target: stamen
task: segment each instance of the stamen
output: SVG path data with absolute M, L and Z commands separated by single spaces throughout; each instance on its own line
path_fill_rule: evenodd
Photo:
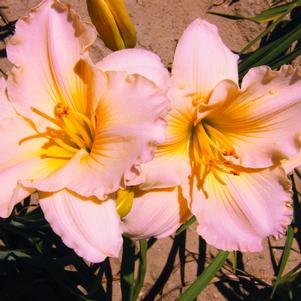
M 202 154 L 200 145 L 198 139 L 199 138 L 195 138 L 192 140 L 193 146 L 193 157 L 196 162 L 202 163 L 206 163 L 201 154 Z
M 240 174 L 240 172 L 236 170 L 231 170 L 230 173 L 235 176 L 239 176 Z
M 225 156 L 232 156 L 236 159 L 239 159 L 239 157 L 233 148 L 232 149 L 228 151 L 226 150 L 221 153 Z
M 20 145 L 25 142 L 29 140 L 37 138 L 41 138 L 46 137 L 47 133 L 39 133 L 41 134 L 32 135 L 24 138 L 20 140 L 18 144 Z
M 92 135 L 93 137 L 95 133 L 94 127 L 90 119 L 86 116 L 78 112 L 74 111 L 69 111 L 69 114 L 75 115 L 77 117 L 81 120 L 85 122 L 88 126 Z
M 205 179 L 209 173 L 222 185 L 226 185 L 226 184 L 221 177 L 222 174 L 231 174 L 239 177 L 241 171 L 245 169 L 229 160 L 225 160 L 225 157 L 232 157 L 236 159 L 239 158 L 229 139 L 218 130 L 209 124 L 202 121 L 195 126 L 195 131 L 192 137 L 192 145 L 194 164 L 194 172 L 198 179 L 199 185 L 203 186 Z
M 56 144 L 69 151 L 74 153 L 79 151 L 78 150 L 78 149 L 71 146 L 65 143 L 60 139 L 56 138 L 53 139 L 53 140 Z
M 45 154 L 43 154 L 39 157 L 42 159 L 49 159 L 47 158 L 52 159 L 58 159 L 67 160 L 71 160 L 69 159 L 73 157 L 54 156 L 49 155 Z
M 20 144 L 31 139 L 40 138 L 45 138 L 49 140 L 41 148 L 42 151 L 41 158 L 48 158 L 68 160 L 73 157 L 75 153 L 82 149 L 90 150 L 93 144 L 94 128 L 92 121 L 90 121 L 88 117 L 80 113 L 71 110 L 65 105 L 59 102 L 54 108 L 54 118 L 34 107 L 31 107 L 31 111 L 55 125 L 55 127 L 47 127 L 45 133 L 39 133 L 37 129 L 38 134 L 26 137 L 19 141 Z
M 215 157 L 213 153 L 208 140 L 208 136 L 204 129 L 202 125 L 200 123 L 200 125 L 196 127 L 196 131 L 198 139 L 197 140 L 200 145 L 200 149 L 204 149 L 203 150 L 208 157 L 213 158 Z M 201 144 L 199 143 L 203 143 Z
M 68 115 L 68 111 L 69 111 L 68 107 L 62 104 L 63 103 L 59 103 L 55 106 L 54 111 L 54 113 L 56 117 L 61 118 L 67 115 Z
M 218 141 L 218 142 L 222 148 L 227 149 L 228 149 L 232 150 L 233 148 L 231 143 L 221 132 L 217 130 L 213 127 L 208 124 L 203 125 L 205 126 L 211 136 L 217 138 L 214 140 Z
M 220 177 L 216 171 L 214 167 L 210 168 L 210 170 L 217 181 L 221 184 L 226 186 L 226 184 Z
M 93 142 L 90 136 L 87 132 L 86 128 L 84 128 L 84 126 L 80 124 L 81 123 L 74 118 L 70 116 L 69 117 L 70 120 L 84 140 L 84 142 L 90 150 L 92 147 Z
M 37 109 L 33 107 L 31 107 L 31 110 L 38 115 L 39 115 L 52 123 L 60 127 L 60 125 L 57 120 L 51 117 Z
M 62 128 L 65 132 L 78 147 L 82 149 L 86 149 L 86 146 L 83 140 L 75 134 L 65 126 L 62 126 Z
M 209 165 L 201 164 L 200 167 L 200 180 L 199 178 L 200 188 L 202 188 L 203 187 L 206 177 L 209 173 L 210 172 L 210 168 Z
M 216 144 L 206 132 L 204 128 L 203 127 L 202 125 L 202 129 L 201 131 L 202 133 L 206 138 L 209 144 L 214 148 L 221 152 L 223 152 L 222 148 L 219 147 L 218 144 Z
M 222 165 L 215 165 L 215 169 L 221 172 L 225 173 L 230 174 L 231 172 L 224 168 L 222 168 Z

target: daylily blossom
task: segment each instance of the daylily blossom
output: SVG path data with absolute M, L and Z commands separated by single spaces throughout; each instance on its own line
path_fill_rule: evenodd
M 166 237 L 174 233 L 176 230 L 191 214 L 183 195 L 181 187 L 175 187 L 145 191 L 136 186 L 127 186 L 125 190 L 119 191 L 117 195 L 111 197 L 117 204 L 117 209 L 119 214 L 122 219 L 122 228 L 132 239 L 147 239 L 151 237 L 155 237 L 159 239 Z M 140 74 L 156 83 L 164 91 L 168 88 L 169 82 L 169 77 L 165 69 L 158 68 L 158 57 L 145 50 L 139 49 L 128 49 L 115 52 L 109 55 L 96 65 L 98 68 L 104 71 L 109 70 L 122 71 L 126 71 L 130 74 Z M 160 177 L 161 170 L 157 173 Z
M 131 48 L 135 46 L 136 42 L 136 34 L 134 26 L 128 14 L 124 0 L 87 0 L 87 6 L 90 17 L 99 34 L 101 38 L 104 42 L 107 47 L 113 50 L 118 50 L 126 48 Z
M 168 115 L 167 141 L 159 146 L 152 161 L 143 165 L 142 172 L 139 177 L 130 182 L 131 186 L 143 182 L 138 188 L 143 190 L 164 189 L 177 186 L 192 213 L 196 216 L 198 223 L 197 231 L 211 245 L 224 250 L 258 251 L 262 249 L 262 240 L 269 235 L 280 237 L 290 222 L 292 213 L 290 183 L 281 164 L 286 160 L 298 155 L 300 151 L 301 107 L 301 71 L 286 65 L 278 71 L 273 71 L 267 66 L 253 68 L 246 75 L 239 87 L 237 64 L 238 56 L 234 54 L 224 45 L 215 26 L 198 18 L 186 29 L 177 46 L 168 95 L 171 101 L 171 110 Z M 161 198 L 176 203 L 180 196 L 173 191 L 162 194 Z M 123 229 L 133 231 L 133 220 L 125 218 Z M 290 164 L 299 165 L 301 160 L 292 160 Z
M 1 78 L 0 85 L 0 118 L 1 154 L 0 175 L 1 179 L 0 212 L 1 218 L 9 216 L 15 204 L 35 191 L 39 192 L 40 204 L 46 218 L 56 233 L 61 236 L 65 244 L 74 249 L 79 255 L 92 262 L 102 261 L 107 256 L 118 256 L 122 241 L 120 220 L 112 194 L 123 187 L 139 173 L 139 165 L 150 160 L 156 145 L 164 140 L 166 124 L 164 118 L 168 109 L 168 102 L 159 86 L 165 84 L 169 76 L 157 56 L 149 52 L 137 50 L 136 56 L 141 63 L 139 68 L 147 74 L 161 74 L 152 81 L 143 76 L 122 71 L 101 70 L 90 61 L 87 51 L 96 36 L 92 26 L 81 21 L 79 17 L 70 7 L 57 0 L 46 0 L 32 10 L 29 16 L 20 19 L 16 25 L 16 33 L 8 43 L 7 52 L 9 60 L 15 65 L 11 71 L 7 83 Z M 126 50 L 121 55 L 126 58 Z

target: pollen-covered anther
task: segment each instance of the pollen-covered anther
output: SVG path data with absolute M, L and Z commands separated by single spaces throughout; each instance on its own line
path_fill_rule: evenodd
M 230 173 L 235 176 L 239 176 L 240 174 L 240 172 L 236 170 L 231 170 Z
M 225 156 L 228 156 L 226 157 L 231 156 L 235 158 L 235 159 L 239 159 L 239 157 L 237 153 L 236 153 L 234 149 L 230 149 L 232 150 L 226 150 L 222 153 L 224 157 Z
M 46 130 L 46 134 L 52 138 L 57 138 L 58 136 L 58 132 L 55 130 L 49 127 L 47 127 Z
M 233 164 L 231 161 L 227 160 L 226 160 L 222 162 L 224 165 L 228 166 L 232 166 Z
M 63 103 L 58 103 L 54 108 L 54 115 L 59 118 L 61 118 L 67 115 L 68 115 L 69 111 L 69 108 L 65 105 L 61 104 Z

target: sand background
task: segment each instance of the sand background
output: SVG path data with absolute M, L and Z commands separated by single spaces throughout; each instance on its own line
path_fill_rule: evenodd
M 249 16 L 257 13 L 268 7 L 268 0 L 240 0 L 230 5 L 231 1 L 189 0 L 126 0 L 130 15 L 135 25 L 138 36 L 137 46 L 151 50 L 158 54 L 166 66 L 171 66 L 176 44 L 184 29 L 197 17 L 201 17 L 217 25 L 220 33 L 226 45 L 234 51 L 238 51 L 258 34 L 261 27 L 249 21 L 233 21 L 207 14 L 207 10 L 211 7 L 216 11 Z M 146 294 L 148 290 L 158 278 L 167 258 L 173 239 L 167 238 L 157 242 L 148 252 L 148 269 L 144 287 L 141 293 L 141 297 Z M 244 266 L 247 271 L 270 284 L 274 277 L 268 249 L 266 244 L 264 252 L 258 253 L 246 253 L 243 257 Z M 199 237 L 195 234 L 195 225 L 187 231 L 185 280 L 186 286 L 196 278 L 199 247 Z M 0 0 L 0 6 L 7 6 L 4 12 L 8 20 L 12 21 L 28 13 L 30 8 L 38 4 L 40 0 Z M 182 290 L 182 285 L 180 279 L 179 261 L 177 256 L 172 274 L 162 293 L 162 298 L 158 296 L 156 300 L 175 300 Z M 224 295 L 226 290 L 214 284 L 219 279 L 214 279 L 213 284 L 209 285 L 198 299 L 203 301 L 220 300 L 227 300 Z M 92 49 L 91 53 L 93 61 L 97 61 L 111 52 L 103 46 L 102 41 L 98 39 Z M 71 3 L 84 20 L 89 21 L 87 12 L 85 0 L 70 0 L 65 2 Z M 6 71 L 10 69 L 11 65 L 6 59 L 0 58 L 0 68 Z M 114 301 L 120 299 L 119 282 L 114 281 Z M 210 256 L 217 253 L 214 248 L 206 247 L 206 261 L 210 263 Z M 118 278 L 119 261 L 115 258 L 112 262 L 114 272 Z M 296 255 L 292 255 L 288 267 L 294 266 L 300 260 Z M 277 242 L 271 240 L 272 245 L 284 245 L 283 240 Z M 248 291 L 241 286 L 237 285 L 242 295 Z M 238 280 L 232 275 L 225 271 L 234 282 Z M 238 300 L 257 300 L 251 298 Z M 227 297 L 232 301 L 234 297 Z M 276 258 L 281 253 L 276 253 Z

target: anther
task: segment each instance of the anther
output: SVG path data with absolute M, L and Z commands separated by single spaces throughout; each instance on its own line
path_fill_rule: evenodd
M 47 127 L 46 129 L 47 135 L 48 135 L 52 138 L 56 138 L 58 135 L 57 131 L 51 128 Z
M 222 154 L 224 155 L 222 156 L 230 156 L 230 152 L 226 150 L 225 151 L 224 150 Z
M 234 149 L 231 149 L 229 153 L 228 151 L 228 156 L 231 156 L 235 158 L 235 159 L 239 159 L 239 157 L 235 151 Z
M 227 166 L 230 166 L 234 164 L 230 161 L 228 160 L 224 160 L 226 161 L 223 161 L 223 164 Z
M 235 176 L 239 176 L 240 174 L 240 172 L 235 170 L 231 170 L 230 173 Z
M 239 159 L 239 156 L 235 153 L 234 152 L 233 156 L 235 159 Z
M 68 115 L 69 109 L 69 108 L 61 103 L 58 103 L 54 108 L 54 112 L 55 116 L 61 118 L 67 115 Z

